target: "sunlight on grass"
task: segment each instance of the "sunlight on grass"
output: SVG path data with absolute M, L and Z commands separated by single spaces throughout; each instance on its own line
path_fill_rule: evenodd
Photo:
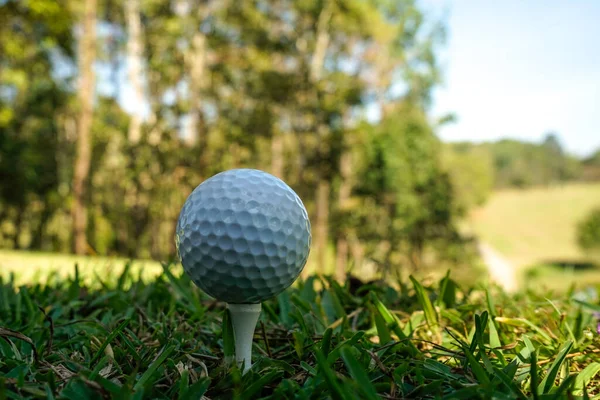
M 79 256 L 67 254 L 22 251 L 0 250 L 0 277 L 7 280 L 10 275 L 14 274 L 16 284 L 23 284 L 33 282 L 45 282 L 52 276 L 63 278 L 74 275 L 76 263 L 78 266 L 80 279 L 88 285 L 93 285 L 98 277 L 104 281 L 109 280 L 114 276 L 118 276 L 123 270 L 126 264 L 131 261 L 131 271 L 135 276 L 139 276 L 144 280 L 150 279 L 162 273 L 162 268 L 159 262 L 151 260 L 131 260 L 115 257 Z
M 592 209 L 600 205 L 600 184 L 570 184 L 546 188 L 538 188 L 523 190 L 505 190 L 496 192 L 485 206 L 472 214 L 470 220 L 471 229 L 483 240 L 488 243 L 510 260 L 520 266 L 544 263 L 554 260 L 584 260 L 585 256 L 578 247 L 575 238 L 576 224 Z

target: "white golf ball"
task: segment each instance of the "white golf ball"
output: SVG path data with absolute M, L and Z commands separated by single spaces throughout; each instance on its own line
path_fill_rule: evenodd
M 188 197 L 181 211 L 176 230 L 176 243 L 179 256 L 185 271 L 198 286 L 212 297 L 232 304 L 258 303 L 275 296 L 291 285 L 305 266 L 308 257 L 311 240 L 310 225 L 306 209 L 297 194 L 281 180 L 265 172 L 251 169 L 235 169 L 220 173 L 203 182 Z

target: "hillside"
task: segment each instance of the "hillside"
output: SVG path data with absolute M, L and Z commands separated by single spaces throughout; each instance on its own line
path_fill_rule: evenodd
M 513 189 L 497 191 L 491 197 L 485 206 L 473 212 L 470 217 L 469 224 L 473 232 L 484 242 L 492 246 L 518 267 L 537 265 L 564 263 L 582 263 L 586 261 L 585 256 L 577 246 L 575 238 L 575 226 L 592 208 L 600 206 L 600 183 L 592 184 L 572 184 L 543 188 L 520 190 Z M 588 269 L 586 273 L 600 276 L 598 272 Z

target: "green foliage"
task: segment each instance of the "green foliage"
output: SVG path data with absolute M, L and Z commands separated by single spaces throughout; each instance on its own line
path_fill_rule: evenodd
M 29 2 L 5 1 L 0 6 L 0 55 L 0 145 L 0 220 L 15 221 L 14 227 L 8 231 L 0 229 L 0 247 L 19 247 L 24 224 L 31 243 L 36 248 L 42 247 L 45 227 L 53 213 L 60 207 L 64 197 L 59 190 L 60 178 L 59 167 L 61 146 L 59 115 L 68 102 L 68 91 L 64 77 L 52 74 L 58 62 L 63 62 L 63 67 L 68 67 L 72 43 L 71 31 L 73 20 L 66 3 L 46 0 L 38 0 Z
M 440 144 L 428 125 L 425 114 L 418 108 L 405 104 L 398 108 L 378 126 L 373 128 L 366 140 L 366 153 L 356 193 L 363 200 L 354 212 L 363 220 L 356 234 L 369 244 L 369 255 L 385 270 L 393 270 L 392 265 L 410 265 L 420 268 L 426 253 L 433 253 L 439 261 L 449 254 L 448 250 L 453 246 L 461 247 L 463 243 L 456 230 L 455 221 L 459 215 L 455 201 L 455 195 L 448 174 L 443 171 L 439 161 Z M 387 239 L 384 243 L 381 238 Z
M 493 159 L 490 150 L 481 146 L 463 146 L 448 144 L 444 144 L 442 152 L 442 163 L 444 168 L 449 174 L 456 196 L 456 202 L 460 212 L 466 212 L 478 206 L 482 206 L 490 196 L 494 185 L 494 177 L 495 173 Z
M 312 277 L 264 304 L 254 343 L 254 366 L 243 377 L 237 367 L 224 362 L 232 356 L 225 305 L 203 295 L 180 270 L 165 265 L 165 273 L 147 284 L 137 279 L 128 268 L 119 276 L 106 277 L 93 289 L 75 277 L 46 284 L 33 284 L 16 288 L 11 280 L 0 282 L 0 393 L 3 398 L 180 398 L 298 398 L 467 398 L 472 399 L 583 398 L 600 394 L 597 322 L 593 313 L 599 305 L 548 294 L 522 293 L 511 298 L 496 288 L 462 288 L 447 275 L 439 288 L 422 281 L 412 280 L 414 289 L 396 290 L 382 284 L 342 288 L 326 278 Z M 337 307 L 328 308 L 326 298 L 334 297 Z
M 583 168 L 582 179 L 589 181 L 600 181 L 600 150 L 598 150 L 583 161 Z
M 507 139 L 489 143 L 475 144 L 466 142 L 462 143 L 456 143 L 449 145 L 451 153 L 459 154 L 463 157 L 474 157 L 473 161 L 477 162 L 479 166 L 484 166 L 491 161 L 493 166 L 492 171 L 484 167 L 491 176 L 484 177 L 478 174 L 478 180 L 483 181 L 493 179 L 493 187 L 498 188 L 505 188 L 509 187 L 524 188 L 533 186 L 548 185 L 575 180 L 581 178 L 581 161 L 565 152 L 562 148 L 557 138 L 553 133 L 549 133 L 540 144 Z M 475 197 L 476 201 L 479 197 L 482 184 L 478 181 L 478 193 Z M 457 183 L 463 182 L 465 178 L 457 178 Z M 471 171 L 471 176 L 476 177 Z M 452 162 L 450 166 L 452 171 Z
M 137 12 L 119 0 L 98 4 L 97 80 L 91 137 L 91 164 L 84 201 L 87 214 L 88 253 L 169 260 L 176 256 L 173 241 L 174 221 L 186 196 L 204 179 L 227 168 L 248 167 L 270 171 L 288 181 L 300 195 L 324 239 L 314 243 L 335 251 L 339 239 L 351 240 L 358 250 L 345 258 L 357 268 L 374 260 L 385 271 L 396 271 L 401 264 L 420 265 L 427 254 L 456 261 L 462 251 L 453 221 L 460 215 L 451 178 L 439 167 L 439 145 L 426 113 L 432 88 L 440 81 L 436 52 L 444 37 L 444 27 L 424 14 L 415 0 L 366 2 L 357 0 L 288 2 L 276 0 L 224 3 L 216 1 L 140 1 Z M 7 1 L 1 3 L 2 58 L 0 109 L 0 247 L 69 252 L 73 241 L 70 217 L 74 200 L 72 192 L 79 109 L 75 91 L 78 80 L 74 39 L 82 9 L 80 4 L 41 0 L 25 2 Z M 123 87 L 120 77 L 134 62 L 139 57 L 141 88 Z M 381 109 L 382 121 L 366 123 L 364 110 L 374 105 Z M 135 140 L 130 136 L 142 108 L 145 114 Z M 138 36 L 129 29 L 139 18 L 141 31 Z M 348 154 L 352 157 L 343 173 L 341 163 Z M 317 201 L 316 191 L 328 185 Z M 147 104 L 124 104 L 130 99 Z
M 586 218 L 579 222 L 577 226 L 577 241 L 580 247 L 587 252 L 600 254 L 600 208 L 597 208 L 590 213 Z

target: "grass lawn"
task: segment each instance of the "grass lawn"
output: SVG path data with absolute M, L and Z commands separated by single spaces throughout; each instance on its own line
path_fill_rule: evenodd
M 128 260 L 124 258 L 88 256 L 79 256 L 68 254 L 22 251 L 0 250 L 0 277 L 7 279 L 9 275 L 14 274 L 16 284 L 26 283 L 36 281 L 46 281 L 49 277 L 61 278 L 74 275 L 75 267 L 77 263 L 81 280 L 87 284 L 95 282 L 97 277 L 107 278 L 113 275 L 119 275 L 123 270 L 125 265 L 129 263 L 132 271 L 137 274 L 141 273 L 143 279 L 149 279 L 163 272 L 159 262 L 148 260 Z
M 243 377 L 236 367 L 223 362 L 233 354 L 233 338 L 224 305 L 205 296 L 177 269 L 168 269 L 154 278 L 141 281 L 131 270 L 110 274 L 92 288 L 74 276 L 19 287 L 5 280 L 0 281 L 0 398 L 89 399 L 115 398 L 124 399 L 221 399 L 288 398 L 379 399 L 384 398 L 545 399 L 600 397 L 600 336 L 597 332 L 598 291 L 594 290 L 570 296 L 554 297 L 550 294 L 519 293 L 510 297 L 495 287 L 460 288 L 450 277 L 431 287 L 415 280 L 400 283 L 400 291 L 381 284 L 348 285 L 343 287 L 324 278 L 312 277 L 265 303 L 255 336 L 253 369 Z
M 594 208 L 600 206 L 600 184 L 569 184 L 548 188 L 538 188 L 523 190 L 505 190 L 495 193 L 484 207 L 473 212 L 469 221 L 470 228 L 479 238 L 493 247 L 519 268 L 526 269 L 532 267 L 538 270 L 531 274 L 524 272 L 525 277 L 535 276 L 538 284 L 556 288 L 563 288 L 574 282 L 600 283 L 600 269 L 589 269 L 573 274 L 571 269 L 547 267 L 557 262 L 578 263 L 587 262 L 586 257 L 576 245 L 576 224 Z

